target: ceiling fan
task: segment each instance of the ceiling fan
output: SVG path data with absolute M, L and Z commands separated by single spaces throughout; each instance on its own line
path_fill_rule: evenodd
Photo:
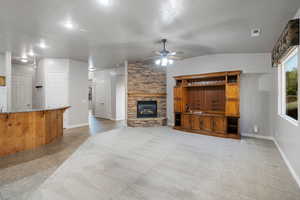
M 183 52 L 169 51 L 166 46 L 167 40 L 168 39 L 162 39 L 161 42 L 163 46 L 163 49 L 161 51 L 157 51 L 153 52 L 159 57 L 155 60 L 155 64 L 161 66 L 166 66 L 170 65 L 174 63 L 174 60 L 180 60 L 184 58 L 178 56 L 176 55 L 183 54 Z

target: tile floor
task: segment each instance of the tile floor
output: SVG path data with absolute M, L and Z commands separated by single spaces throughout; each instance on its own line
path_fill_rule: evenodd
M 91 126 L 73 129 L 65 130 L 64 137 L 60 140 L 41 148 L 35 150 L 23 152 L 10 156 L 0 158 L 0 200 L 10 200 L 17 199 L 15 200 L 25 199 L 31 192 L 35 190 L 73 153 L 79 148 L 81 144 L 85 142 L 89 136 L 97 134 L 120 127 L 124 126 L 124 122 L 115 122 L 113 121 L 95 118 L 91 116 L 90 121 Z
M 300 200 L 300 190 L 290 174 L 273 142 L 264 140 L 244 138 L 240 141 L 193 134 L 185 134 L 167 127 L 158 128 L 123 128 L 114 130 L 88 138 L 38 189 L 27 196 L 31 200 L 80 200 L 84 199 L 93 200 L 146 200 L 150 199 L 161 200 L 203 200 Z M 43 176 L 43 173 L 36 176 Z

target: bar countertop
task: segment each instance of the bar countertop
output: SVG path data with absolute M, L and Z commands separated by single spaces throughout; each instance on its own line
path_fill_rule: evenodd
M 2 113 L 0 110 L 0 115 L 3 114 L 9 114 L 20 113 L 33 112 L 48 111 L 54 110 L 67 109 L 71 107 L 69 106 L 59 106 L 57 107 L 46 107 L 40 108 L 24 109 L 14 109 L 6 111 L 2 111 Z

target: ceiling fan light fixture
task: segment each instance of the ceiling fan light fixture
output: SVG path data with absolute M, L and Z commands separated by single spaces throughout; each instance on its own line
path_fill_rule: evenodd
M 160 65 L 161 64 L 161 60 L 159 59 L 158 58 L 155 62 L 156 65 Z
M 161 59 L 161 66 L 167 66 L 168 64 L 168 58 L 165 57 Z
M 168 61 L 170 65 L 174 64 L 174 60 L 170 59 Z

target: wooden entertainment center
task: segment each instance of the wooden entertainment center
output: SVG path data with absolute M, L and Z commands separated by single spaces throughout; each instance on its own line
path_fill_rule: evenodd
M 195 133 L 228 138 L 240 139 L 240 129 L 239 125 L 240 111 L 240 77 L 241 71 L 229 71 L 227 72 L 219 72 L 215 73 L 180 76 L 175 76 L 176 85 L 174 88 L 174 115 L 175 121 L 174 128 L 180 130 Z

